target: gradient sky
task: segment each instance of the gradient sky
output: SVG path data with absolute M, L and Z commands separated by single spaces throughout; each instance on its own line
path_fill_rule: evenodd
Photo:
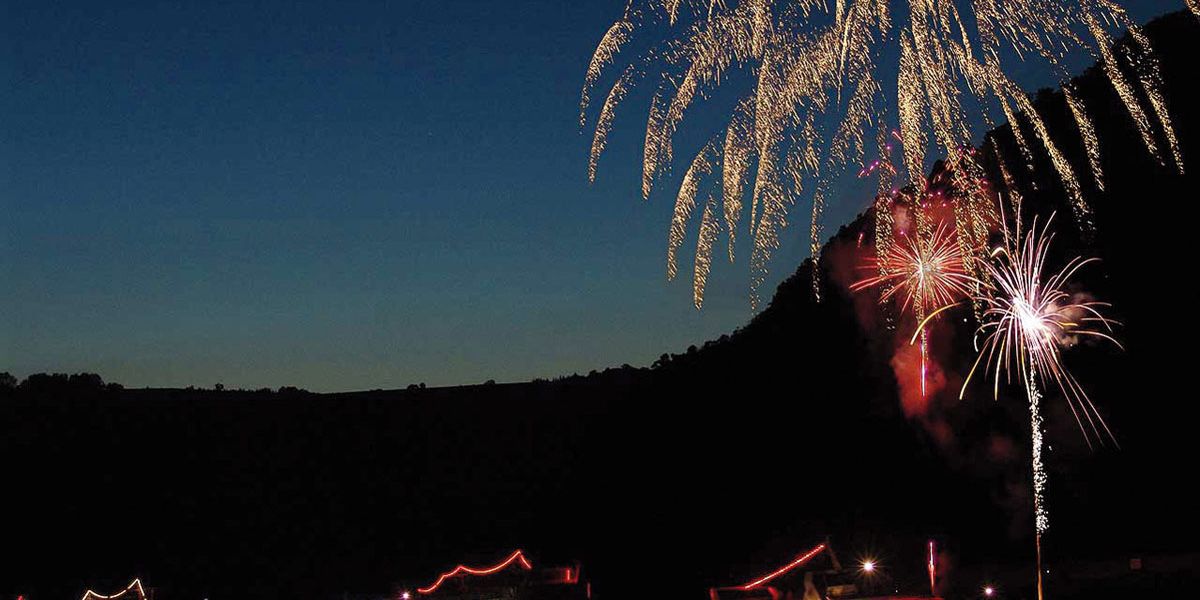
M 667 192 L 642 202 L 639 191 L 643 103 L 631 103 L 619 119 L 595 186 L 586 184 L 588 136 L 578 133 L 578 91 L 595 42 L 624 7 L 624 0 L 248 2 L 71 2 L 8 0 L 1 20 L 0 195 L 5 220 L 0 227 L 0 368 L 21 376 L 40 371 L 92 371 L 130 386 L 297 386 L 323 391 L 529 379 L 652 360 L 731 331 L 749 318 L 747 251 L 735 265 L 716 264 L 704 311 L 691 308 L 690 254 L 677 282 L 665 282 L 665 240 L 671 205 Z M 797 207 L 764 296 L 805 257 L 807 204 Z M 867 195 L 845 192 L 828 214 L 830 230 L 866 206 Z M 1177 0 L 1130 2 L 1138 21 L 1183 5 Z M 700 135 L 682 135 L 679 155 L 719 123 L 700 114 Z M 1034 73 L 1021 83 L 1043 84 Z

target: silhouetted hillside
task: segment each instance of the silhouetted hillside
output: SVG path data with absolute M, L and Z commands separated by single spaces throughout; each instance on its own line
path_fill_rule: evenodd
M 0 463 L 6 484 L 0 530 L 11 556 L 0 570 L 0 592 L 17 591 L 31 598 L 75 598 L 87 587 L 119 590 L 133 575 L 162 588 L 159 598 L 334 598 L 347 591 L 377 594 L 418 583 L 461 561 L 485 563 L 519 546 L 535 561 L 581 560 L 598 598 L 663 596 L 700 599 L 706 587 L 740 581 L 831 534 L 846 561 L 869 549 L 890 567 L 900 586 L 923 581 L 923 540 L 935 536 L 949 555 L 946 576 L 968 590 L 977 582 L 954 571 L 997 562 L 1021 565 L 1029 560 L 1031 524 L 1023 399 L 976 394 L 959 403 L 952 385 L 922 417 L 905 416 L 888 361 L 895 333 L 862 322 L 859 307 L 836 277 L 838 246 L 853 245 L 872 220 L 866 215 L 838 231 L 823 254 L 821 303 L 811 295 L 811 262 L 779 286 L 770 305 L 738 332 L 642 368 L 625 367 L 552 381 L 332 394 L 302 392 L 118 389 L 94 378 L 44 378 L 0 387 Z M 1195 258 L 1192 207 L 1200 161 L 1194 81 L 1200 24 L 1181 12 L 1150 24 L 1189 174 L 1182 177 L 1148 157 L 1115 95 L 1100 73 L 1089 71 L 1076 84 L 1097 118 L 1108 187 L 1085 190 L 1095 210 L 1097 235 L 1086 243 L 1077 235 L 1054 174 L 1040 154 L 1033 172 L 1014 171 L 1029 205 L 1044 214 L 1059 210 L 1060 251 L 1099 255 L 1105 262 L 1084 278 L 1086 290 L 1115 304 L 1126 352 L 1081 346 L 1069 360 L 1115 428 L 1123 449 L 1088 452 L 1062 403 L 1049 398 L 1051 530 L 1047 560 L 1180 549 L 1196 539 L 1189 465 L 1196 457 L 1187 441 L 1197 415 L 1183 362 L 1194 353 L 1176 338 L 1192 338 L 1179 299 L 1190 293 L 1158 275 Z M 1060 95 L 1047 92 L 1037 106 L 1079 173 L 1086 173 L 1083 150 Z M 951 371 L 964 372 L 970 357 L 970 324 L 963 324 L 945 349 Z M 1011 153 L 1011 131 L 993 132 Z

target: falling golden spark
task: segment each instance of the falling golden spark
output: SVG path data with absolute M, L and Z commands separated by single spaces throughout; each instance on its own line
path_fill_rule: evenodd
M 595 181 L 598 162 L 607 142 L 607 136 L 611 130 L 617 105 L 623 100 L 638 72 L 634 67 L 630 66 L 613 85 L 601 109 L 595 129 L 592 146 L 589 158 L 588 171 L 589 182 Z
M 684 177 L 675 205 L 669 236 L 667 256 L 668 265 L 667 267 L 668 279 L 673 279 L 677 273 L 677 255 L 686 235 L 686 228 L 695 207 L 695 201 L 699 188 L 701 179 L 712 172 L 713 165 L 711 157 L 716 146 L 712 142 L 704 147 L 697 155 Z
M 1137 130 L 1146 148 L 1160 163 L 1164 162 L 1149 119 L 1137 98 L 1136 93 L 1120 66 L 1112 45 L 1112 40 L 1093 14 L 1089 11 L 1086 18 L 1088 27 L 1096 41 L 1105 71 L 1119 97 L 1134 121 Z M 1141 81 L 1143 88 L 1152 88 L 1151 101 L 1161 118 L 1170 122 L 1166 114 L 1158 109 L 1159 101 L 1154 100 L 1158 93 L 1154 87 L 1156 83 L 1153 79 L 1142 76 Z M 1174 138 L 1173 128 L 1168 135 L 1173 147 L 1172 151 L 1177 160 L 1177 165 L 1181 172 L 1183 167 Z M 1139 55 L 1134 60 L 1153 60 L 1153 57 L 1143 57 Z M 1145 45 L 1138 43 L 1139 47 L 1148 48 L 1148 40 Z M 1131 34 L 1137 28 L 1131 28 Z
M 740 220 L 746 183 L 750 160 L 753 154 L 753 121 L 752 104 L 747 100 L 741 100 L 728 127 L 723 150 L 723 171 L 722 175 L 723 197 L 723 214 L 729 237 L 728 254 L 730 262 L 734 261 L 734 254 L 737 224 Z
M 673 163 L 674 139 L 690 108 L 727 80 L 747 81 L 749 89 L 735 106 L 721 140 L 706 159 L 722 171 L 705 184 L 721 187 L 721 212 L 733 259 L 738 219 L 749 218 L 753 302 L 792 206 L 801 196 L 813 200 L 848 163 L 862 159 L 867 128 L 891 118 L 898 122 L 907 181 L 920 189 L 930 156 L 948 156 L 970 144 L 975 115 L 992 124 L 990 112 L 998 107 L 1008 122 L 1026 165 L 1032 168 L 1034 139 L 1045 150 L 1069 197 L 1075 218 L 1084 231 L 1091 227 L 1091 214 L 1076 175 L 1028 97 L 1011 78 L 1000 57 L 1015 53 L 1021 60 L 1040 60 L 1062 76 L 1067 52 L 1080 48 L 1096 54 L 1148 151 L 1161 161 L 1168 157 L 1181 172 L 1184 162 L 1166 106 L 1156 59 L 1146 37 L 1114 0 L 964 0 L 958 3 L 945 0 L 754 0 L 728 1 L 632 0 L 620 18 L 606 31 L 589 62 L 580 99 L 585 124 L 591 92 L 636 32 L 646 31 L 648 39 L 660 41 L 625 65 L 657 76 L 647 117 L 642 165 L 642 193 L 646 198 Z M 624 69 L 600 110 L 588 165 L 590 178 L 613 125 L 615 106 L 625 101 L 635 78 Z M 1094 127 L 1082 104 L 1068 91 L 1068 100 L 1083 138 L 1093 175 L 1102 185 Z M 895 55 L 899 74 L 894 88 L 885 89 L 878 74 L 888 71 L 880 58 Z M 1111 30 L 1128 29 L 1134 41 L 1114 52 Z M 673 246 L 680 215 L 692 216 L 691 206 L 678 203 L 671 225 Z M 898 44 L 899 53 L 880 52 L 882 44 Z M 682 190 L 678 197 L 694 200 L 698 190 Z M 819 220 L 823 209 L 814 206 L 812 220 Z M 680 188 L 695 184 L 685 176 Z
M 1138 74 L 1142 89 L 1149 100 L 1172 154 L 1172 158 L 1178 174 L 1184 174 L 1184 163 L 1178 139 L 1166 107 L 1166 101 L 1162 91 L 1163 86 L 1160 69 L 1157 58 L 1154 54 L 1149 40 L 1139 26 L 1129 26 L 1130 34 L 1139 51 L 1131 53 L 1130 58 Z
M 694 304 L 697 309 L 702 308 L 708 275 L 711 267 L 712 249 L 720 230 L 720 223 L 715 215 L 713 198 L 709 198 L 703 213 L 694 263 L 694 276 L 693 280 Z
M 1064 86 L 1063 91 L 1068 106 L 1078 126 L 1092 173 L 1094 182 L 1098 190 L 1104 191 L 1104 180 L 1100 157 L 1100 147 L 1093 122 L 1081 101 L 1076 95 L 1071 86 Z
M 822 240 L 821 214 L 824 207 L 824 190 L 817 190 L 813 198 L 810 237 L 810 253 L 812 258 L 811 279 L 812 291 L 815 299 L 819 302 L 821 298 L 820 291 L 820 272 L 819 265 L 821 254 Z
M 612 62 L 619 51 L 621 46 L 626 43 L 633 28 L 633 24 L 625 17 L 613 24 L 605 34 L 598 45 L 589 64 L 585 77 L 585 83 L 581 92 L 580 115 L 580 128 L 586 127 L 587 119 L 586 112 L 590 102 L 590 92 L 600 78 L 606 65 Z

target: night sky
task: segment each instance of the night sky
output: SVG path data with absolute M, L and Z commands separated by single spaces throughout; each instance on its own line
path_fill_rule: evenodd
M 735 265 L 717 264 L 703 312 L 692 309 L 690 276 L 666 283 L 664 254 L 671 197 L 681 168 L 645 203 L 638 192 L 645 103 L 633 96 L 619 118 L 594 187 L 585 180 L 590 133 L 578 132 L 579 87 L 594 45 L 625 4 L 623 0 L 251 2 L 68 2 L 9 0 L 1 17 L 0 92 L 0 276 L 0 367 L 21 376 L 40 371 L 92 371 L 130 386 L 298 386 L 320 391 L 522 380 L 628 363 L 640 365 L 732 330 L 749 319 L 747 250 Z M 807 201 L 799 203 L 763 296 L 805 257 Z M 869 198 L 847 183 L 827 214 L 830 231 L 866 206 Z M 1183 7 L 1179 0 L 1129 2 L 1136 21 Z M 699 111 L 693 138 L 682 135 L 680 155 L 721 123 Z M 1025 73 L 1026 90 L 1054 82 L 1048 76 Z

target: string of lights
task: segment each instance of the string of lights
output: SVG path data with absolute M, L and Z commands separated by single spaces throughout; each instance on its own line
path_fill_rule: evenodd
M 736 589 L 745 590 L 750 590 L 758 587 L 806 563 L 818 554 L 826 549 L 826 544 L 819 544 L 790 563 L 771 573 L 741 586 Z
M 435 582 L 426 587 L 416 589 L 420 594 L 431 594 L 449 579 L 465 574 L 477 576 L 484 576 L 496 573 L 515 563 L 525 570 L 532 570 L 532 565 L 520 549 L 516 550 L 503 561 L 490 567 L 474 568 L 460 564 L 453 569 L 440 575 Z
M 81 600 L 110 600 L 120 598 L 131 592 L 135 592 L 138 600 L 146 600 L 145 592 L 140 579 L 135 578 L 126 588 L 121 591 L 111 595 L 106 595 L 100 594 L 90 589 L 85 592 Z

